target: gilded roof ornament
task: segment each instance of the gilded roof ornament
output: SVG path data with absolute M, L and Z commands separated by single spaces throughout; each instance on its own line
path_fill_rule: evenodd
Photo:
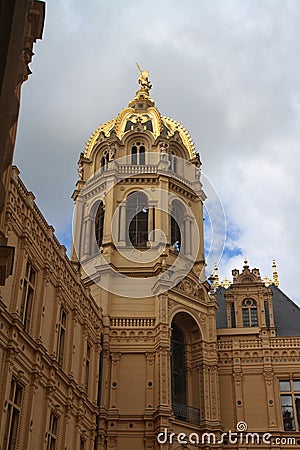
M 141 87 L 140 90 L 145 91 L 149 94 L 149 92 L 152 87 L 148 77 L 149 77 L 149 73 L 146 69 L 142 71 L 138 63 L 136 63 L 136 65 L 138 69 L 140 75 L 138 79 L 138 83 L 139 83 Z

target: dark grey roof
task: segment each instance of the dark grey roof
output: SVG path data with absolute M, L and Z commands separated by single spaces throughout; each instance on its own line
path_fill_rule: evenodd
M 300 336 L 300 308 L 275 285 L 270 285 L 269 288 L 272 291 L 274 319 L 276 330 L 278 336 Z M 216 321 L 217 329 L 222 328 L 227 328 L 226 303 L 225 297 L 226 289 L 223 287 L 219 287 L 216 292 L 216 298 L 218 305 L 218 309 L 216 315 Z
M 217 328 L 227 328 L 227 321 L 225 293 L 226 293 L 226 288 L 219 286 L 216 292 L 216 298 L 218 306 L 217 312 L 216 315 L 216 324 Z
M 300 336 L 300 308 L 275 285 L 272 285 L 268 287 L 272 290 L 273 298 L 273 302 L 274 320 L 278 336 Z

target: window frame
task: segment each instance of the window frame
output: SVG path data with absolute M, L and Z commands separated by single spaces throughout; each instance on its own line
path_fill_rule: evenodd
M 279 387 L 281 410 L 281 414 L 283 426 L 284 431 L 289 432 L 293 431 L 298 432 L 300 431 L 300 377 L 296 379 L 287 378 L 279 380 Z M 281 383 L 285 383 L 289 383 L 289 389 L 284 389 L 281 387 Z M 283 398 L 289 398 L 290 404 L 283 404 Z M 294 387 L 294 383 L 299 383 L 299 389 Z M 297 399 L 298 403 L 299 407 L 297 407 Z M 290 410 L 292 410 L 292 416 Z
M 243 327 L 258 327 L 259 325 L 258 314 L 258 310 L 257 303 L 254 299 L 250 298 L 244 298 L 241 305 L 242 305 L 242 319 Z M 245 303 L 248 302 L 248 304 Z
M 101 200 L 97 208 L 97 209 L 94 222 L 94 229 L 95 237 L 98 248 L 100 248 L 101 247 L 103 243 L 104 231 L 105 209 L 103 201 Z
M 58 325 L 57 336 L 57 360 L 59 365 L 62 366 L 64 362 L 64 354 L 66 338 L 66 331 L 67 317 L 67 313 L 65 309 L 61 306 L 60 309 L 60 313 Z
M 131 165 L 145 165 L 146 163 L 146 146 L 144 142 L 142 141 L 137 141 L 131 145 Z
M 27 260 L 24 278 L 23 277 L 22 295 L 20 311 L 20 314 L 23 325 L 26 332 L 29 334 L 32 317 L 34 298 L 35 291 L 36 287 L 37 271 L 33 267 L 30 261 L 31 260 Z
M 184 212 L 183 208 L 178 201 L 174 200 L 171 205 L 170 224 L 170 244 L 172 249 L 178 252 L 181 250 L 183 242 L 184 228 L 184 221 L 183 223 Z
M 23 395 L 24 393 L 24 386 L 18 382 L 14 376 L 13 376 L 11 380 L 9 398 L 7 402 L 6 420 L 5 424 L 3 444 L 3 450 L 10 450 L 17 447 L 19 431 L 19 423 L 21 415 Z
M 91 355 L 91 349 L 92 347 L 90 343 L 88 342 L 87 341 L 86 350 L 85 371 L 85 392 L 88 397 L 89 389 L 89 383 L 90 373 Z
M 49 425 L 47 433 L 47 450 L 55 450 L 56 448 L 57 439 L 58 435 L 58 430 L 59 418 L 57 414 L 52 410 L 50 411 L 49 424 Z

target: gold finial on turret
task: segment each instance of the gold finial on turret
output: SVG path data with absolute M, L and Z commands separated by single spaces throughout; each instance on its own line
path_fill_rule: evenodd
M 140 76 L 139 75 L 138 81 L 141 87 L 140 90 L 146 91 L 148 95 L 149 93 L 149 92 L 152 87 L 152 86 L 148 78 L 149 77 L 149 73 L 146 69 L 142 71 L 138 63 L 136 63 Z
M 248 261 L 246 257 L 244 259 L 244 267 L 247 267 L 248 265 Z
M 273 273 L 273 282 L 275 286 L 279 286 L 279 280 L 277 270 L 276 263 L 274 259 L 272 263 Z
M 216 263 L 215 262 L 214 269 L 214 274 L 213 272 L 214 280 L 214 287 L 217 289 L 219 286 L 219 282 L 218 267 Z

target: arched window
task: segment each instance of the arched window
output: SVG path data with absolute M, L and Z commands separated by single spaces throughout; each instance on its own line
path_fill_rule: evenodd
M 143 143 L 141 142 L 137 142 L 132 146 L 131 155 L 131 164 L 134 165 L 145 165 L 145 147 Z
M 101 159 L 101 171 L 105 170 L 106 169 L 109 162 L 109 153 L 106 149 L 106 152 L 105 150 Z
M 131 244 L 135 247 L 146 247 L 148 239 L 148 203 L 147 196 L 140 191 L 133 193 L 129 195 L 127 199 L 126 210 L 126 238 L 127 244 Z
M 171 245 L 173 249 L 179 251 L 181 247 L 182 242 L 181 233 L 182 226 L 183 210 L 181 206 L 178 201 L 174 200 L 172 204 L 171 211 L 170 224 Z
M 254 327 L 258 326 L 258 319 L 257 306 L 255 300 L 254 300 L 250 298 L 247 298 L 243 300 L 242 305 L 242 310 L 243 326 L 246 327 Z
M 102 201 L 101 201 L 97 210 L 95 218 L 95 235 L 98 248 L 99 247 L 101 246 L 103 241 L 104 221 L 104 206 Z
M 177 419 L 186 421 L 188 417 L 187 416 L 187 386 L 186 365 L 185 342 L 183 334 L 179 327 L 173 322 L 172 324 L 171 347 L 171 360 L 172 382 L 172 406 L 175 416 Z
M 172 407 L 175 417 L 180 420 L 199 424 L 200 416 L 200 409 L 201 397 L 204 391 L 201 387 L 203 380 L 201 373 L 202 367 L 200 362 L 203 356 L 203 350 L 201 342 L 201 334 L 198 326 L 193 318 L 188 314 L 184 312 L 178 312 L 173 318 L 171 326 L 171 377 Z

